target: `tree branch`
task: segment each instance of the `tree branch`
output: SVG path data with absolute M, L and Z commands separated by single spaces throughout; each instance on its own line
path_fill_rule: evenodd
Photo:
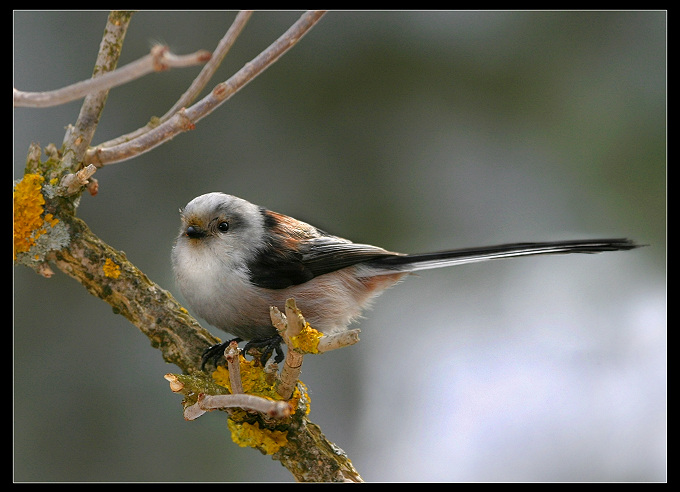
M 200 371 L 201 356 L 205 348 L 219 342 L 192 317 L 175 299 L 170 293 L 152 281 L 147 276 L 128 261 L 124 254 L 109 246 L 93 234 L 83 221 L 73 216 L 60 214 L 60 220 L 65 222 L 69 230 L 70 242 L 68 247 L 48 255 L 48 259 L 54 262 L 57 268 L 78 281 L 93 295 L 100 298 L 112 306 L 115 312 L 124 316 L 150 339 L 152 345 L 160 350 L 165 360 L 176 365 L 183 371 L 189 374 Z
M 180 68 L 202 64 L 211 59 L 211 54 L 203 49 L 192 54 L 179 56 L 170 52 L 167 46 L 157 45 L 152 48 L 150 54 L 111 72 L 52 91 L 42 92 L 26 92 L 13 89 L 13 107 L 23 107 L 44 108 L 67 103 L 86 96 L 92 93 L 110 89 L 124 84 L 154 72 L 166 70 L 170 68 Z
M 225 35 L 214 50 L 212 56 L 188 89 L 165 115 L 157 119 L 154 119 L 146 125 L 134 131 L 98 145 L 98 147 L 105 148 L 109 148 L 134 139 L 158 126 L 158 124 L 166 121 L 183 108 L 189 105 L 202 90 L 212 77 L 224 58 L 252 15 L 252 11 L 240 11 Z
M 62 169 L 67 169 L 71 171 L 76 171 L 83 161 L 84 155 L 92 140 L 108 95 L 108 89 L 88 94 L 85 98 L 75 125 L 69 126 L 64 141 L 64 148 L 70 150 L 64 156 L 62 163 Z M 133 12 L 123 11 L 112 11 L 109 15 L 93 73 L 93 78 L 97 78 L 108 72 L 115 70 L 122 50 L 123 41 Z
M 204 349 L 219 342 L 192 317 L 173 297 L 128 261 L 124 254 L 100 240 L 75 214 L 80 190 L 89 183 L 97 166 L 87 165 L 82 169 L 85 150 L 91 141 L 106 100 L 107 90 L 86 95 L 77 123 L 67 131 L 62 152 L 48 145 L 48 161 L 40 162 L 41 150 L 34 144 L 29 151 L 24 179 L 15 185 L 15 258 L 46 276 L 52 273 L 47 261 L 82 284 L 91 294 L 104 300 L 145 334 L 167 362 L 177 365 L 185 374 L 167 377 L 173 390 L 186 394 L 189 405 L 185 407 L 185 416 L 192 419 L 214 408 L 227 408 L 231 416 L 229 424 L 233 439 L 243 446 L 252 446 L 282 462 L 299 481 L 362 481 L 360 477 L 343 451 L 325 438 L 318 427 L 308 421 L 309 399 L 294 363 L 289 364 L 290 372 L 278 382 L 275 365 L 256 367 L 258 380 L 272 391 L 266 399 L 258 395 L 240 393 L 244 384 L 239 375 L 244 359 L 232 351 L 228 355 L 230 371 L 239 381 L 232 381 L 233 394 L 213 381 L 199 369 Z M 193 127 L 194 123 L 215 109 L 292 47 L 322 16 L 324 12 L 308 12 L 278 40 L 226 82 L 218 85 L 209 96 L 187 110 L 180 109 L 165 122 L 142 137 L 108 150 L 114 154 L 120 150 L 127 159 L 168 140 L 177 133 Z M 282 315 L 276 319 L 286 325 L 289 360 L 302 360 L 302 354 L 319 351 L 318 332 L 311 331 L 292 301 L 286 305 L 287 318 Z M 94 77 L 99 78 L 114 70 L 131 13 L 112 12 L 109 16 L 105 35 L 101 44 Z M 245 13 L 239 15 L 221 44 L 225 54 L 251 14 Z M 204 83 L 202 78 L 185 95 L 192 99 L 194 89 Z M 327 345 L 326 351 L 343 345 L 335 342 Z M 235 408 L 244 408 L 261 412 L 254 415 Z M 89 89 L 109 86 L 92 84 Z M 211 65 L 206 77 L 215 69 Z M 348 343 L 358 340 L 356 335 Z
M 253 11 L 240 11 L 225 35 L 218 44 L 214 51 L 211 59 L 203 68 L 191 85 L 170 110 L 165 115 L 160 118 L 161 122 L 166 120 L 182 108 L 191 104 L 198 95 L 205 87 L 212 77 L 250 18 Z
M 312 353 L 307 349 L 315 347 L 321 334 L 311 329 L 292 299 L 288 299 L 285 306 L 286 316 L 274 307 L 271 311 L 272 322 L 284 339 L 288 347 L 285 364 L 280 377 L 270 381 L 268 367 L 262 368 L 257 357 L 250 362 L 239 356 L 234 342 L 224 351 L 229 365 L 227 377 L 221 367 L 214 372 L 212 382 L 205 382 L 201 376 L 188 377 L 169 374 L 164 377 L 169 381 L 171 390 L 185 395 L 184 406 L 184 417 L 188 420 L 194 420 L 210 410 L 219 409 L 227 411 L 233 440 L 240 445 L 253 447 L 281 462 L 300 481 L 343 481 L 360 482 L 362 479 L 344 452 L 320 433 L 319 428 L 308 420 L 309 402 L 306 387 L 298 379 L 304 353 Z M 247 384 L 241 380 L 241 365 L 248 375 Z M 313 343 L 307 344 L 311 330 Z M 227 384 L 232 394 L 225 394 L 228 389 L 221 384 Z M 234 409 L 244 409 L 246 413 Z

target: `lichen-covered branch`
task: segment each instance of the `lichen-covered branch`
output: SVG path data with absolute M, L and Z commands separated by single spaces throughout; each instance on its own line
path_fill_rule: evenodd
M 184 395 L 184 418 L 192 421 L 211 409 L 219 409 L 229 413 L 228 425 L 233 442 L 243 447 L 252 447 L 280 462 L 292 473 L 297 481 L 328 482 L 362 482 L 361 478 L 344 451 L 327 439 L 316 425 L 309 421 L 310 401 L 306 386 L 297 380 L 290 398 L 283 398 L 277 389 L 278 381 L 271 381 L 266 367 L 261 368 L 258 357 L 249 362 L 240 355 L 238 375 L 242 378 L 238 385 L 245 393 L 233 393 L 235 373 L 220 366 L 211 377 L 198 373 L 194 376 L 167 374 L 164 378 L 169 381 L 171 390 Z
M 149 338 L 153 346 L 158 348 L 166 361 L 175 364 L 185 372 L 190 373 L 200 370 L 201 355 L 205 348 L 219 341 L 203 328 L 174 298 L 169 292 L 159 286 L 127 260 L 124 254 L 109 246 L 92 233 L 83 221 L 73 216 L 62 216 L 61 219 L 69 229 L 70 243 L 68 247 L 51 253 L 47 256 L 60 270 L 77 280 L 92 294 L 110 304 L 116 313 L 123 315 Z
M 293 474 L 297 481 L 304 482 L 363 482 L 363 480 L 344 451 L 327 439 L 318 426 L 304 418 L 293 418 L 289 427 L 288 436 L 288 445 L 279 449 L 272 457 L 280 461 Z

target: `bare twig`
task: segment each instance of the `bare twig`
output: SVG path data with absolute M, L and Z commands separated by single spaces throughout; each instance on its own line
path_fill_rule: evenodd
M 289 399 L 293 392 L 297 383 L 301 370 L 304 355 L 295 348 L 291 342 L 291 338 L 298 335 L 306 323 L 302 314 L 296 305 L 294 299 L 287 299 L 285 306 L 285 316 L 275 307 L 270 308 L 270 315 L 273 323 L 286 343 L 288 349 L 277 388 L 277 393 L 285 399 Z
M 241 394 L 221 395 L 212 395 L 200 394 L 197 403 L 185 409 L 184 415 L 187 420 L 193 420 L 207 411 L 226 408 L 241 408 L 245 410 L 252 410 L 274 419 L 281 419 L 289 416 L 291 412 L 291 406 L 288 402 L 271 400 L 254 395 Z
M 239 394 L 243 393 L 240 371 L 239 352 L 238 344 L 236 341 L 232 341 L 225 351 L 225 356 L 227 360 L 231 389 L 232 394 Z
M 148 123 L 144 126 L 134 131 L 103 143 L 98 146 L 104 148 L 112 147 L 119 144 L 130 141 L 149 131 L 168 119 L 183 108 L 191 104 L 212 77 L 219 66 L 252 15 L 252 11 L 241 11 L 237 15 L 227 32 L 215 49 L 210 60 L 206 63 L 201 71 L 191 85 L 173 106 L 163 116 Z
M 98 167 L 126 160 L 152 149 L 182 132 L 194 128 L 194 124 L 208 115 L 276 61 L 302 38 L 322 17 L 325 11 L 311 11 L 306 13 L 278 39 L 228 80 L 217 85 L 208 96 L 184 111 L 180 110 L 160 125 L 129 142 L 122 143 L 109 148 L 98 146 L 87 151 L 84 162 L 94 164 Z
M 194 420 L 206 412 L 217 409 L 240 408 L 246 410 L 258 412 L 271 419 L 281 419 L 289 416 L 293 410 L 290 403 L 282 401 L 275 401 L 254 395 L 238 394 L 222 394 L 212 395 L 204 393 L 198 393 L 195 404 L 187 406 L 184 411 L 184 415 L 187 420 Z M 182 393 L 193 392 L 187 389 L 184 382 L 176 374 L 167 374 L 163 377 L 169 382 L 171 391 L 178 393 Z
M 153 72 L 166 70 L 170 68 L 182 68 L 204 63 L 210 59 L 211 55 L 208 51 L 203 50 L 187 55 L 180 56 L 172 54 L 166 46 L 157 45 L 152 48 L 150 54 L 111 72 L 52 91 L 40 92 L 25 92 L 13 89 L 13 107 L 26 107 L 41 108 L 59 105 L 84 97 L 89 94 L 119 86 Z
M 325 336 L 320 339 L 317 348 L 318 353 L 323 353 L 355 344 L 359 341 L 359 337 L 360 329 L 352 329 L 339 333 Z
M 235 19 L 225 35 L 218 44 L 214 51 L 211 59 L 204 67 L 188 89 L 165 115 L 160 118 L 161 122 L 166 120 L 182 108 L 191 104 L 198 95 L 205 87 L 240 34 L 252 14 L 252 11 L 242 11 L 237 14 Z
M 90 144 L 98 124 L 108 93 L 107 89 L 97 92 L 88 94 L 85 98 L 77 120 L 74 126 L 69 126 L 64 139 L 64 148 L 68 150 L 61 163 L 62 169 L 76 171 L 81 165 L 84 155 Z M 123 41 L 132 15 L 131 12 L 111 11 L 108 16 L 106 28 L 100 46 L 92 78 L 102 77 L 105 73 L 115 70 L 121 53 Z
M 303 329 L 308 327 L 301 311 L 297 307 L 293 298 L 286 300 L 285 307 L 285 315 L 273 305 L 270 309 L 270 315 L 272 323 L 282 337 L 288 348 L 276 392 L 285 399 L 290 399 L 300 374 L 305 353 L 311 353 L 300 348 L 293 340 L 301 334 Z M 316 346 L 312 349 L 314 353 L 322 353 L 358 343 L 360 330 L 355 329 L 332 335 L 324 335 L 319 337 Z

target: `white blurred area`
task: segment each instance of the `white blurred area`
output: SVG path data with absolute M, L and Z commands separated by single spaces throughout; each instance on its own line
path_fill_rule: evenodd
M 420 273 L 383 294 L 361 322 L 361 343 L 332 354 L 306 358 L 301 378 L 311 390 L 311 420 L 348 455 L 364 479 L 371 482 L 422 481 L 663 482 L 667 479 L 666 152 L 666 12 L 331 12 L 287 54 L 193 130 L 136 159 L 98 170 L 99 196 L 83 196 L 78 213 L 98 235 L 181 300 L 170 270 L 169 251 L 179 226 L 177 210 L 198 194 L 221 190 L 309 222 L 340 236 L 405 252 L 570 238 L 629 237 L 649 246 L 626 252 L 516 259 Z M 213 412 L 192 423 L 182 420 L 180 398 L 170 392 L 163 375 L 174 370 L 132 325 L 60 271 L 49 281 L 22 267 L 14 267 L 14 480 L 20 482 L 293 481 L 281 464 L 231 442 L 224 414 Z M 107 12 L 14 11 L 14 87 L 25 90 L 49 90 L 90 76 Z M 139 12 L 132 19 L 121 64 L 140 58 L 158 40 L 180 55 L 215 46 L 235 15 L 229 12 Z M 172 105 L 198 71 L 189 69 L 156 74 L 110 92 L 95 140 L 96 144 L 137 128 Z M 65 126 L 77 118 L 79 103 L 43 110 L 14 108 L 14 179 L 21 179 L 29 142 L 61 143 Z M 286 30 L 300 12 L 256 12 L 214 80 L 224 80 Z
M 478 289 L 470 296 L 478 299 L 473 308 L 446 299 L 446 280 L 428 287 L 431 303 L 414 305 L 405 298 L 390 298 L 371 319 L 382 326 L 398 326 L 407 310 L 412 329 L 421 336 L 410 343 L 403 329 L 398 338 L 408 340 L 391 351 L 386 349 L 370 359 L 368 370 L 378 383 L 367 388 L 364 398 L 373 401 L 362 421 L 362 432 L 383 451 L 371 472 L 398 481 L 596 481 L 641 480 L 665 475 L 666 409 L 658 403 L 666 398 L 665 353 L 658 350 L 666 344 L 663 293 L 631 291 L 625 308 L 607 299 L 606 288 L 611 278 L 586 285 L 567 285 L 576 277 L 566 258 L 561 268 L 550 269 L 566 282 L 546 282 L 544 269 L 539 266 L 510 274 L 497 290 Z M 585 312 L 581 296 L 596 300 Z M 431 313 L 430 304 L 448 306 Z M 582 277 L 588 277 L 588 267 L 578 268 Z M 388 432 L 386 425 L 397 426 L 399 432 Z M 384 363 L 385 358 L 401 362 Z

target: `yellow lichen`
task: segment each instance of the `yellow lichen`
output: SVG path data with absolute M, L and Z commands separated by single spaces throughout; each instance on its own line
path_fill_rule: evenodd
M 103 266 L 103 271 L 105 276 L 111 278 L 116 279 L 120 276 L 121 272 L 120 266 L 118 265 L 109 258 L 107 258 Z
M 262 367 L 254 361 L 248 361 L 241 355 L 239 355 L 241 382 L 244 393 L 251 394 L 266 398 L 272 400 L 283 400 L 276 390 L 276 383 L 269 383 L 264 371 Z M 228 369 L 222 366 L 218 366 L 216 370 L 212 373 L 213 380 L 219 385 L 227 388 L 231 393 L 231 386 Z M 297 406 L 298 402 L 302 396 L 300 390 L 296 387 L 289 401 L 291 403 L 294 413 Z M 309 405 L 304 412 L 309 413 Z M 300 380 L 298 384 L 305 386 Z
M 259 396 L 274 398 L 275 392 L 273 386 L 266 381 L 264 372 L 260 366 L 257 371 L 254 367 L 254 361 L 247 361 L 241 354 L 239 356 L 241 379 L 243 391 L 248 394 L 256 394 Z M 218 384 L 227 388 L 231 391 L 231 387 L 229 371 L 226 367 L 218 366 L 216 370 L 212 374 L 214 381 Z
M 242 355 L 239 355 L 241 381 L 243 390 L 247 394 L 253 394 L 273 399 L 280 399 L 276 393 L 274 385 L 268 382 L 262 367 L 256 364 L 254 360 L 250 361 L 246 360 Z M 227 368 L 219 366 L 213 374 L 213 378 L 217 384 L 226 387 L 231 391 L 231 387 L 229 377 L 229 372 Z
M 46 232 L 46 224 L 53 228 L 59 221 L 48 213 L 43 217 L 45 201 L 41 189 L 44 178 L 37 174 L 26 174 L 22 180 L 15 186 L 13 193 L 13 218 L 14 222 L 13 235 L 13 245 L 14 261 L 19 253 L 27 252 L 35 243 L 38 237 Z
M 297 336 L 291 337 L 291 342 L 293 346 L 299 349 L 304 353 L 318 353 L 318 347 L 319 341 L 323 334 L 311 327 L 309 323 L 307 323 Z
M 254 447 L 269 455 L 276 453 L 279 449 L 287 444 L 287 432 L 277 430 L 261 429 L 258 423 L 251 424 L 247 422 L 236 422 L 230 419 L 227 424 L 231 432 L 233 441 L 242 447 Z
M 231 432 L 232 440 L 241 447 L 253 447 L 267 454 L 276 453 L 279 449 L 287 444 L 287 431 L 262 428 L 257 422 L 251 423 L 253 416 L 247 412 L 234 409 L 230 414 L 228 425 Z M 252 394 L 272 400 L 284 400 L 276 391 L 276 383 L 268 383 L 263 368 L 254 361 L 247 361 L 243 356 L 239 354 L 240 370 L 243 389 L 246 394 Z M 303 390 L 305 398 L 304 413 L 309 415 L 310 409 L 308 392 L 302 382 L 298 381 L 292 396 L 289 401 L 294 413 L 303 396 L 300 386 Z M 214 382 L 231 390 L 229 372 L 227 368 L 220 366 L 212 374 Z

